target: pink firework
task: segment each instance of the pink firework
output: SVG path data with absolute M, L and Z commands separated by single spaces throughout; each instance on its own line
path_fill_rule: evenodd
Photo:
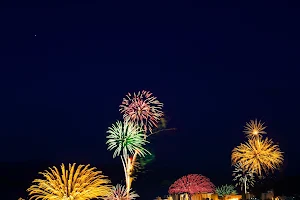
M 142 90 L 144 91 L 136 93 L 135 92 L 132 96 L 129 92 L 125 99 L 124 97 L 122 103 L 120 106 L 120 111 L 122 115 L 123 113 L 123 119 L 128 118 L 140 126 L 146 131 L 148 130 L 152 132 L 153 127 L 157 127 L 158 123 L 163 115 L 162 108 L 164 103 L 160 103 L 157 99 L 157 98 L 153 96 L 151 92 Z
M 115 185 L 117 186 L 113 186 L 111 193 L 108 197 L 105 198 L 105 200 L 133 200 L 139 197 L 139 195 L 130 189 L 129 193 L 127 194 L 126 186 L 123 186 L 119 184 Z
M 169 190 L 169 194 L 176 194 L 187 193 L 191 195 L 193 194 L 200 193 L 214 193 L 215 191 L 215 187 L 213 183 L 206 177 L 199 174 L 191 174 L 182 177 L 176 181 L 170 186 Z

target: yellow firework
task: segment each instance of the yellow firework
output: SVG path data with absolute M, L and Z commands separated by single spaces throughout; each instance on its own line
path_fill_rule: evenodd
M 43 175 L 44 179 L 38 179 L 34 180 L 32 186 L 28 190 L 31 199 L 54 200 L 89 200 L 95 198 L 101 197 L 105 197 L 110 194 L 111 190 L 110 182 L 106 176 L 102 175 L 102 171 L 95 171 L 96 168 L 89 168 L 89 165 L 79 165 L 76 170 L 75 163 L 73 165 L 69 164 L 68 171 L 62 163 L 61 167 L 61 172 L 55 167 L 49 169 L 49 171 L 41 172 L 39 173 Z
M 244 132 L 246 135 L 246 137 L 251 138 L 260 136 L 260 134 L 265 134 L 267 133 L 263 130 L 265 130 L 266 126 L 263 125 L 265 124 L 260 121 L 257 121 L 257 119 L 253 120 L 250 120 L 250 122 L 247 122 L 245 127 Z
M 243 168 L 244 169 L 253 173 L 258 173 L 258 175 L 262 175 L 262 172 L 268 173 L 268 171 L 273 171 L 279 168 L 283 161 L 283 152 L 281 152 L 278 145 L 274 145 L 272 140 L 267 138 L 264 140 L 261 138 L 253 138 L 248 140 L 249 141 L 234 148 L 232 152 L 232 164 L 241 163 Z

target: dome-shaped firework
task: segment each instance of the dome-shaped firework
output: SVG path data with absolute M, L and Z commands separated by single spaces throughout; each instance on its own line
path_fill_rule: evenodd
M 215 185 L 211 182 L 209 178 L 206 177 L 199 174 L 191 174 L 182 177 L 176 181 L 170 186 L 169 190 L 169 194 L 176 194 L 187 193 L 191 195 L 193 194 L 200 193 L 214 193 L 215 191 Z

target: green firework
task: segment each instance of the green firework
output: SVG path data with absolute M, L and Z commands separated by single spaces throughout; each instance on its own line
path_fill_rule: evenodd
M 143 157 L 144 156 L 148 154 L 150 154 L 150 152 L 146 150 L 143 146 L 147 143 L 149 142 L 144 139 L 144 133 L 142 129 L 133 123 L 128 120 L 123 121 L 125 122 L 118 121 L 110 127 L 108 129 L 107 134 L 108 132 L 107 138 L 108 150 L 114 150 L 113 157 L 119 156 L 123 151 L 123 155 L 134 154 L 136 151 L 138 155 Z

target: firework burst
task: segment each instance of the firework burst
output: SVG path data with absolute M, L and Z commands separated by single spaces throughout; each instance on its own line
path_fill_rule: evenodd
M 104 197 L 108 196 L 111 191 L 111 188 L 108 184 L 111 182 L 99 171 L 95 171 L 96 168 L 89 168 L 89 165 L 79 165 L 75 170 L 75 162 L 73 165 L 69 164 L 69 168 L 70 169 L 66 170 L 64 164 L 61 165 L 61 174 L 56 167 L 50 168 L 49 167 L 49 171 L 41 172 L 45 179 L 38 179 L 34 180 L 32 186 L 27 190 L 31 196 L 30 199 L 57 200 L 88 200 L 100 197 Z
M 141 156 L 145 156 L 148 152 L 150 155 L 150 152 L 146 150 L 143 146 L 147 143 L 149 142 L 144 139 L 144 131 L 129 120 L 125 120 L 124 122 L 117 121 L 116 124 L 113 124 L 112 127 L 109 127 L 107 133 L 108 133 L 107 138 L 108 150 L 112 150 L 115 149 L 113 156 L 114 157 L 119 156 L 122 150 L 124 156 L 137 152 L 137 154 Z
M 247 122 L 245 127 L 244 132 L 245 133 L 247 138 L 259 137 L 261 133 L 262 134 L 266 134 L 267 133 L 263 130 L 265 130 L 266 126 L 263 125 L 265 124 L 260 121 L 257 121 L 257 119 L 253 120 L 250 120 L 250 122 Z
M 176 181 L 170 186 L 169 190 L 169 194 L 176 194 L 187 193 L 191 195 L 193 194 L 200 193 L 211 193 L 215 192 L 215 187 L 213 183 L 206 177 L 199 174 L 191 174 L 182 177 Z
M 113 186 L 111 194 L 106 198 L 104 199 L 107 200 L 133 200 L 139 197 L 139 195 L 133 191 L 131 189 L 128 194 L 127 191 L 126 186 L 123 186 L 119 184 L 115 185 L 117 186 Z
M 245 171 L 242 167 L 244 166 L 240 163 L 236 163 L 234 167 L 235 167 L 232 175 L 234 176 L 233 181 L 237 181 L 236 186 L 240 186 L 242 191 L 244 187 L 245 194 L 246 192 L 247 194 L 247 190 L 251 187 L 249 186 L 253 187 L 255 182 L 255 178 L 254 173 L 250 171 Z
M 274 145 L 272 140 L 267 138 L 264 140 L 260 138 L 253 138 L 248 140 L 245 144 L 241 144 L 233 149 L 232 154 L 232 164 L 234 165 L 238 163 L 242 163 L 242 168 L 247 171 L 254 173 L 258 173 L 258 175 L 262 175 L 262 172 L 268 173 L 268 171 L 273 171 L 279 168 L 283 161 L 283 152 L 281 152 L 278 145 Z
M 227 195 L 237 194 L 237 193 L 233 185 L 227 185 L 227 184 L 216 188 L 216 194 L 217 192 L 218 196 L 223 197 Z
M 122 105 L 121 103 L 120 107 L 120 111 L 123 116 L 124 119 L 129 119 L 141 127 L 146 131 L 148 130 L 152 133 L 153 128 L 158 126 L 158 123 L 163 115 L 162 109 L 163 105 L 163 103 L 159 102 L 156 97 L 153 96 L 151 92 L 142 90 L 144 91 L 136 93 L 135 92 L 132 96 L 129 92 L 124 99 L 123 97 Z

